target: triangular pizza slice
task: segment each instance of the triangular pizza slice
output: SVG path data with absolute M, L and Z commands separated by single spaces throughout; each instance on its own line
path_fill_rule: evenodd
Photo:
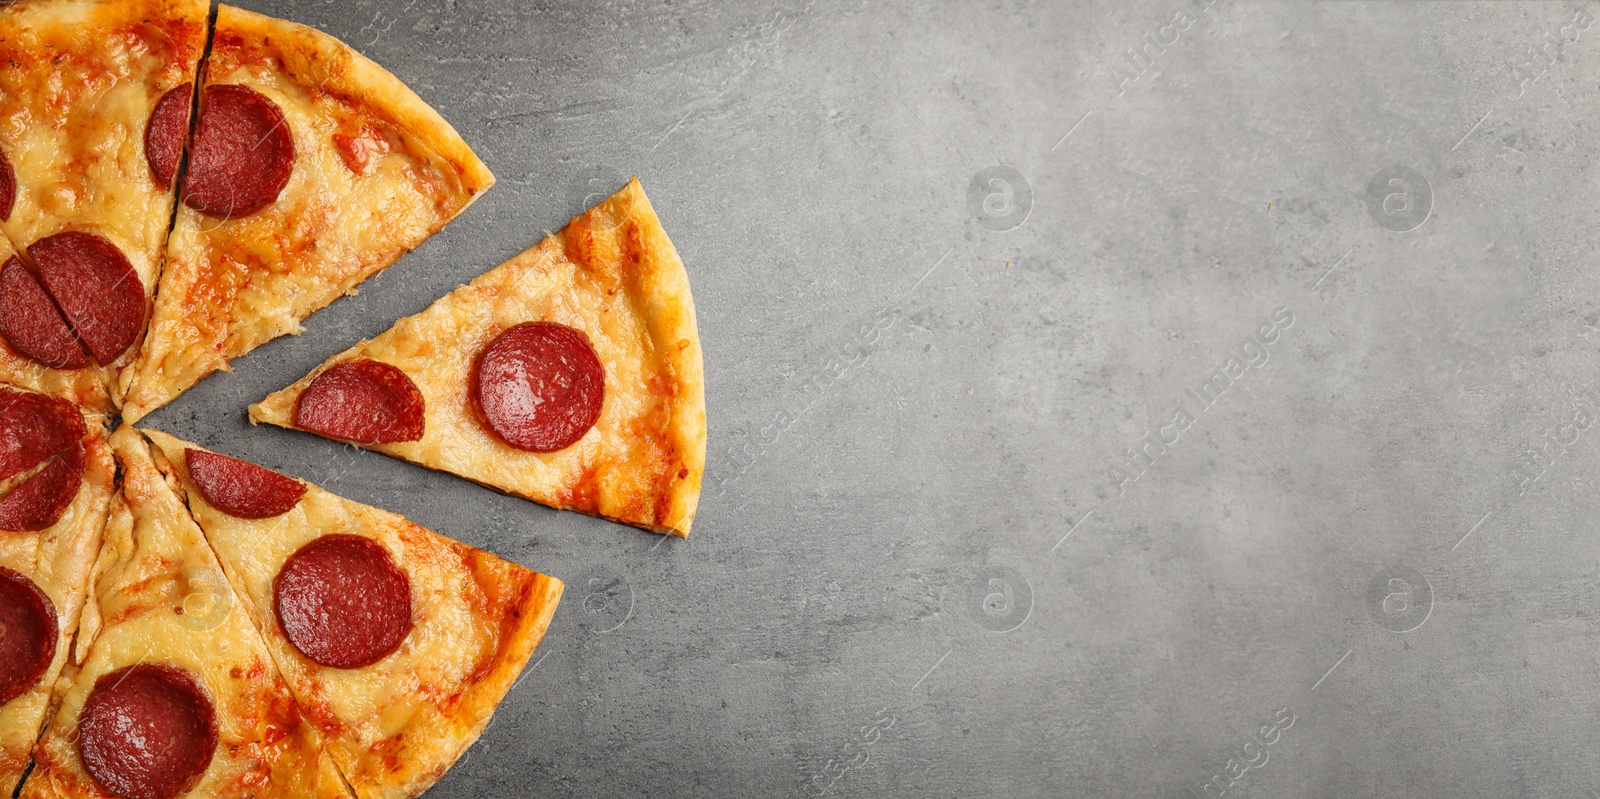
M 115 466 L 98 417 L 84 418 L 78 409 L 61 399 L 0 386 L 0 795 L 11 795 L 23 772 L 47 712 L 53 684 L 67 662 L 114 490 Z
M 164 467 L 183 481 L 192 511 L 267 641 L 279 666 L 309 718 L 324 731 L 329 752 L 361 799 L 406 799 L 425 792 L 477 738 L 543 636 L 560 597 L 561 582 L 420 527 L 395 514 L 354 502 L 247 462 L 212 453 L 154 430 L 146 432 L 164 457 Z
M 603 203 L 574 218 L 563 230 L 377 336 L 332 357 L 306 377 L 249 408 L 252 419 L 340 439 L 542 503 L 682 537 L 689 533 L 700 492 L 705 456 L 705 418 L 701 353 L 687 273 L 636 178 Z
M 183 795 L 213 797 L 349 797 L 348 790 L 323 748 L 318 728 L 307 721 L 179 495 L 154 465 L 148 445 L 133 428 L 123 427 L 110 440 L 123 472 L 122 492 L 114 497 L 74 656 L 75 668 L 63 679 L 57 716 L 35 750 L 35 769 L 24 784 L 22 797 L 112 797 L 161 799 Z
M 103 410 L 111 408 L 118 372 L 132 360 L 144 333 L 172 219 L 174 178 L 188 126 L 196 67 L 206 43 L 208 0 L 22 0 L 0 6 L 0 229 L 21 256 L 0 285 L 0 378 Z M 58 329 L 64 325 L 76 335 L 61 341 Z
M 312 28 L 223 5 L 219 9 L 202 85 L 180 202 L 146 344 L 134 368 L 123 375 L 124 421 L 136 421 L 206 376 L 274 337 L 301 331 L 302 321 L 437 232 L 493 184 L 493 176 L 447 121 L 386 70 L 335 39 Z

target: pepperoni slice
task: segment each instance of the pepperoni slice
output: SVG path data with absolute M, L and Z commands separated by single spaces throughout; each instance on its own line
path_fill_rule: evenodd
M 100 677 L 83 707 L 78 724 L 80 758 L 92 778 L 103 790 L 126 799 L 170 799 L 189 791 L 206 771 L 219 741 L 213 704 L 190 672 L 172 665 L 140 663 Z
M 0 501 L 0 530 L 19 532 L 32 532 L 46 529 L 57 522 L 76 496 L 82 481 L 83 467 L 81 455 L 64 455 L 33 476 L 24 481 Z
M 168 91 L 158 100 L 148 120 L 144 137 L 145 156 L 156 184 L 163 189 L 170 188 L 181 159 L 184 137 L 188 131 L 188 120 L 192 96 L 193 83 L 187 82 Z
M 102 365 L 110 364 L 133 344 L 143 331 L 146 310 L 143 285 L 123 253 L 110 241 L 91 233 L 68 231 L 41 239 L 28 247 L 27 252 L 37 269 L 43 286 L 55 300 L 67 322 L 76 332 L 91 356 Z
M 50 457 L 74 454 L 81 465 L 84 437 L 86 429 L 82 415 L 70 402 L 45 395 L 0 387 L 0 481 L 43 463 Z
M 89 365 L 89 358 L 65 321 L 56 305 L 33 275 L 17 257 L 11 257 L 0 269 L 0 335 L 12 349 L 23 356 L 48 367 L 59 369 L 79 369 Z
M 248 216 L 275 202 L 292 174 L 295 149 L 292 133 L 279 106 L 264 95 L 244 85 L 221 84 L 206 86 L 202 91 L 199 118 L 196 126 L 183 187 L 185 205 L 207 215 L 225 219 Z
M 598 420 L 604 400 L 604 369 L 585 334 L 575 329 L 546 321 L 516 325 L 502 333 L 479 354 L 472 378 L 472 393 L 483 422 L 500 438 L 515 448 L 536 452 L 560 451 L 578 441 Z
M 0 705 L 10 702 L 36 685 L 54 659 L 58 636 L 58 619 L 52 601 L 29 577 L 8 568 L 0 567 Z
M 16 193 L 15 173 L 8 156 L 4 150 L 0 148 L 0 221 L 8 221 L 13 209 Z
M 189 476 L 208 503 L 233 516 L 250 519 L 260 519 L 281 515 L 294 507 L 307 490 L 304 484 L 255 464 L 218 454 L 190 448 L 186 450 L 185 459 Z
M 373 664 L 396 650 L 412 628 L 410 583 L 408 578 L 382 546 L 368 538 L 347 534 L 329 534 L 307 544 L 289 558 L 275 580 L 275 611 L 287 639 L 304 655 L 320 665 L 343 669 L 358 668 Z
M 294 423 L 297 427 L 323 435 L 368 445 L 420 440 L 424 431 L 424 399 L 419 389 L 403 371 L 391 365 L 368 359 L 358 359 L 335 364 L 315 378 L 297 400 Z

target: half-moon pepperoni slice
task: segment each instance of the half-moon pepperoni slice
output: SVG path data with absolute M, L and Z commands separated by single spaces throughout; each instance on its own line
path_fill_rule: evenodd
M 130 347 L 143 331 L 146 311 L 143 285 L 124 254 L 112 243 L 99 235 L 69 230 L 42 239 L 27 247 L 28 255 L 36 267 L 43 286 L 55 300 L 67 322 L 75 331 L 89 353 L 100 365 L 108 365 Z
M 145 155 L 155 183 L 164 190 L 170 188 L 181 159 L 184 138 L 188 131 L 188 121 L 194 84 L 187 82 L 170 90 L 159 99 L 148 120 L 144 138 Z
M 280 107 L 269 98 L 244 85 L 220 84 L 204 87 L 183 190 L 185 204 L 206 215 L 226 219 L 250 215 L 275 202 L 291 177 L 295 153 L 294 138 Z
M 208 503 L 233 516 L 250 519 L 260 519 L 281 515 L 294 507 L 307 490 L 304 484 L 255 464 L 218 454 L 190 448 L 184 454 L 189 476 Z
M 0 567 L 0 705 L 8 703 L 36 685 L 54 659 L 58 636 L 58 618 L 53 604 L 47 595 L 27 576 L 5 567 Z
M 479 354 L 472 378 L 472 394 L 482 418 L 490 430 L 511 446 L 528 451 L 545 452 L 559 451 L 578 441 L 598 420 L 604 400 L 604 369 L 584 332 L 548 321 L 519 324 L 501 333 Z
M 0 269 L 0 335 L 11 348 L 25 357 L 48 367 L 59 369 L 79 369 L 89 365 L 90 360 L 53 301 L 31 272 L 15 257 L 11 257 Z
M 368 538 L 349 534 L 330 534 L 308 543 L 287 560 L 275 581 L 275 612 L 287 639 L 304 655 L 320 665 L 344 669 L 358 668 L 373 664 L 396 650 L 412 628 L 410 583 L 408 578 L 382 546 Z
M 82 415 L 71 402 L 36 393 L 0 387 L 0 481 L 43 463 L 52 456 L 73 455 L 81 461 L 86 428 Z
M 13 209 L 16 193 L 15 173 L 8 156 L 4 150 L 0 148 L 0 221 L 8 221 Z
M 46 529 L 57 522 L 78 493 L 82 481 L 83 461 L 81 451 L 76 454 L 67 454 L 58 458 L 36 474 L 26 479 L 0 501 L 0 530 L 16 532 L 32 532 Z
M 424 399 L 419 389 L 403 371 L 391 365 L 368 359 L 357 359 L 339 363 L 322 372 L 306 389 L 297 400 L 294 423 L 300 428 L 326 436 L 368 445 L 420 440 L 423 434 L 425 422 Z
M 100 677 L 86 700 L 78 722 L 78 746 L 81 759 L 94 782 L 107 792 L 126 799 L 170 799 L 190 790 L 207 769 L 217 746 L 218 735 L 213 704 L 190 672 L 171 665 L 140 663 Z

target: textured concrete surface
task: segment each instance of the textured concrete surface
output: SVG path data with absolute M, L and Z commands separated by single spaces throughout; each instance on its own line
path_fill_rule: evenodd
M 1286 796 L 1593 797 L 1600 788 L 1600 599 L 1595 481 L 1600 274 L 1595 271 L 1600 7 L 1592 3 L 1206 0 L 771 3 L 253 0 L 244 5 L 323 28 L 390 68 L 453 121 L 501 182 L 446 232 L 311 321 L 304 336 L 272 342 L 149 419 L 149 424 L 305 478 L 565 579 L 570 587 L 548 637 L 485 736 L 431 796 Z M 639 174 L 691 272 L 705 349 L 711 450 L 695 534 L 685 543 L 543 508 L 311 436 L 247 426 L 244 406 L 529 245 L 632 173 Z

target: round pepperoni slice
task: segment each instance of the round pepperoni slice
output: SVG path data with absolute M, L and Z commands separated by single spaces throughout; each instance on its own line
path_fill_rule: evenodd
M 186 450 L 185 459 L 189 476 L 208 503 L 233 516 L 249 519 L 260 519 L 281 515 L 294 507 L 306 491 L 306 485 L 278 473 L 248 462 L 210 452 L 190 448 Z
M 258 92 L 243 85 L 221 84 L 204 87 L 183 187 L 185 205 L 207 215 L 224 219 L 248 216 L 274 203 L 289 181 L 296 152 L 293 137 L 280 106 Z
M 107 792 L 126 799 L 170 799 L 189 791 L 206 771 L 219 741 L 213 704 L 189 671 L 170 665 L 140 663 L 100 677 L 86 700 L 78 722 L 78 744 L 81 760 L 95 783 Z
M 45 462 L 48 458 L 74 454 L 81 464 L 86 427 L 81 413 L 70 402 L 40 394 L 0 387 L 0 481 Z
M 8 221 L 13 209 L 16 193 L 15 173 L 8 156 L 4 150 L 0 148 L 0 221 Z
M 0 530 L 19 532 L 32 532 L 46 529 L 57 522 L 78 493 L 82 480 L 83 466 L 81 453 L 63 455 L 36 474 L 21 483 L 0 501 Z
M 305 545 L 287 560 L 275 581 L 275 611 L 286 637 L 302 654 L 320 665 L 346 670 L 373 664 L 396 650 L 412 628 L 410 583 L 408 578 L 382 546 L 368 538 L 347 534 L 330 534 Z
M 500 438 L 515 448 L 536 452 L 560 451 L 578 441 L 598 420 L 604 400 L 604 369 L 584 332 L 548 321 L 515 325 L 502 333 L 479 354 L 472 378 L 472 393 L 483 421 Z
M 91 233 L 68 231 L 43 238 L 29 246 L 27 252 L 37 269 L 40 280 L 94 360 L 103 365 L 110 364 L 133 344 L 143 331 L 146 310 L 143 285 L 124 254 L 110 241 Z
M 48 596 L 27 576 L 5 567 L 0 567 L 0 705 L 8 703 L 36 685 L 54 658 L 58 636 L 58 618 L 54 607 Z
M 297 400 L 294 423 L 297 427 L 326 436 L 369 445 L 419 440 L 423 436 L 425 421 L 423 397 L 419 389 L 403 371 L 391 365 L 368 359 L 357 359 L 336 364 L 318 375 Z
M 30 271 L 15 257 L 11 257 L 0 269 L 0 335 L 11 348 L 24 357 L 49 367 L 59 369 L 79 369 L 89 365 L 89 359 L 53 301 Z
M 144 138 L 145 155 L 155 183 L 164 190 L 170 188 L 182 156 L 183 140 L 188 130 L 188 120 L 192 96 L 192 83 L 187 82 L 168 91 L 158 100 L 147 122 Z

